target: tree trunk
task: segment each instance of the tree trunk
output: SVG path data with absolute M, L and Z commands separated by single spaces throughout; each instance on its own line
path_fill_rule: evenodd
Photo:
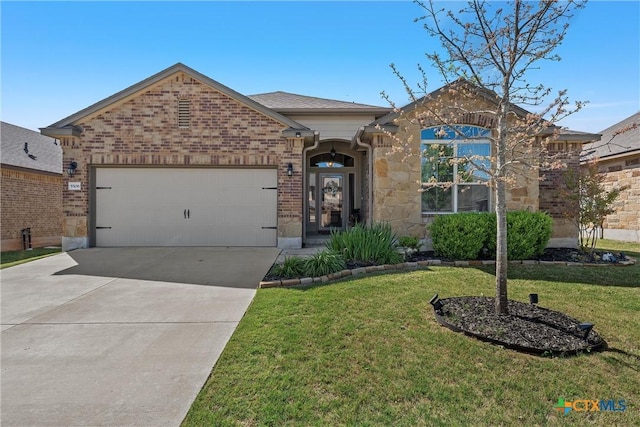
M 507 274 L 508 259 L 507 254 L 507 242 L 506 199 L 506 185 L 503 180 L 499 180 L 496 184 L 496 227 L 497 237 L 496 260 L 496 295 L 495 306 L 496 314 L 508 314 Z
M 507 253 L 507 212 L 506 189 L 507 183 L 505 182 L 506 172 L 504 168 L 506 163 L 507 139 L 507 110 L 508 88 L 504 85 L 505 94 L 500 107 L 497 124 L 496 153 L 496 165 L 497 171 L 495 192 L 496 198 L 496 236 L 497 240 L 496 255 L 496 293 L 495 306 L 496 314 L 508 314 L 507 275 L 508 258 Z

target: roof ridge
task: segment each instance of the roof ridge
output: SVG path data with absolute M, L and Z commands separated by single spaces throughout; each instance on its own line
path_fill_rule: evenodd
M 366 104 L 353 101 L 348 101 L 330 98 L 326 98 L 317 96 L 310 95 L 306 95 L 284 91 L 278 90 L 279 91 L 265 92 L 267 93 L 253 94 L 247 96 L 250 97 L 256 97 L 280 94 L 288 96 L 292 96 L 311 100 L 326 101 L 337 103 L 347 104 L 353 106 L 367 107 L 374 108 L 391 108 L 389 107 L 384 107 L 370 104 Z

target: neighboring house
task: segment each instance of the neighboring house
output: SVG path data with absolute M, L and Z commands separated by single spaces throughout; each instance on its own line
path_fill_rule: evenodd
M 298 247 L 333 229 L 343 229 L 357 221 L 390 221 L 399 234 L 426 238 L 425 227 L 434 213 L 426 210 L 416 182 L 420 181 L 421 159 L 404 160 L 390 151 L 391 138 L 382 131 L 396 132 L 403 127 L 393 121 L 400 118 L 389 108 L 316 98 L 281 92 L 245 96 L 179 63 L 41 130 L 42 134 L 60 139 L 64 152 L 64 167 L 76 162 L 75 190 L 63 185 L 64 215 L 63 249 L 93 246 L 263 246 Z M 536 210 L 556 206 L 560 201 L 546 190 L 536 177 L 511 189 L 510 208 Z M 490 192 L 477 186 L 469 200 L 458 199 L 456 207 L 475 210 L 492 210 Z M 577 235 L 575 229 L 566 230 L 558 221 L 554 237 L 575 246 Z M 598 135 L 565 132 L 560 144 L 597 140 Z M 484 118 L 476 117 L 463 124 L 491 128 Z M 420 143 L 430 129 L 412 129 L 416 143 Z
M 602 229 L 602 237 L 616 240 L 640 242 L 640 111 L 601 132 L 602 136 L 599 142 L 584 145 L 582 156 L 582 165 L 591 160 L 597 160 L 599 171 L 606 175 L 605 184 L 605 189 L 609 190 L 615 187 L 629 186 L 629 188 L 621 193 L 614 205 L 616 212 L 606 217 Z
M 62 233 L 62 149 L 55 139 L 42 135 L 37 132 L 7 123 L 1 122 L 1 245 L 1 251 L 24 249 L 23 241 L 29 247 L 29 231 L 32 248 L 52 245 L 60 246 Z

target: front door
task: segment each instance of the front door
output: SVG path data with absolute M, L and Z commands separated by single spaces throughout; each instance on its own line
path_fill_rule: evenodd
M 317 212 L 319 212 L 319 222 L 318 227 L 320 231 L 325 231 L 333 229 L 344 229 L 346 225 L 345 210 L 345 198 L 344 173 L 319 173 L 318 198 L 317 198 L 319 206 Z

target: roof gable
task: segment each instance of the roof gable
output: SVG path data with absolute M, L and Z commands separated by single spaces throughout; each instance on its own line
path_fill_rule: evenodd
M 56 143 L 55 139 L 44 136 L 37 132 L 21 127 L 4 122 L 0 122 L 1 126 L 1 164 L 59 174 L 62 174 L 62 148 Z
M 45 128 L 41 129 L 44 134 L 48 134 L 57 129 L 62 129 L 71 127 L 80 120 L 96 113 L 112 105 L 129 98 L 143 91 L 153 85 L 177 73 L 182 72 L 200 82 L 213 88 L 238 102 L 275 120 L 292 129 L 309 130 L 306 127 L 247 97 L 192 69 L 181 63 L 178 63 L 174 65 L 100 101 L 61 120 Z
M 474 84 L 464 79 L 459 79 L 446 85 L 387 115 L 380 118 L 371 124 L 372 126 L 379 125 L 392 125 L 397 118 L 404 114 L 411 113 L 431 99 L 434 99 L 446 93 L 456 85 L 462 85 L 467 89 L 471 90 L 480 97 L 491 103 L 497 104 L 498 100 L 497 94 L 492 91 Z M 530 112 L 512 103 L 509 109 L 519 116 L 524 117 Z

